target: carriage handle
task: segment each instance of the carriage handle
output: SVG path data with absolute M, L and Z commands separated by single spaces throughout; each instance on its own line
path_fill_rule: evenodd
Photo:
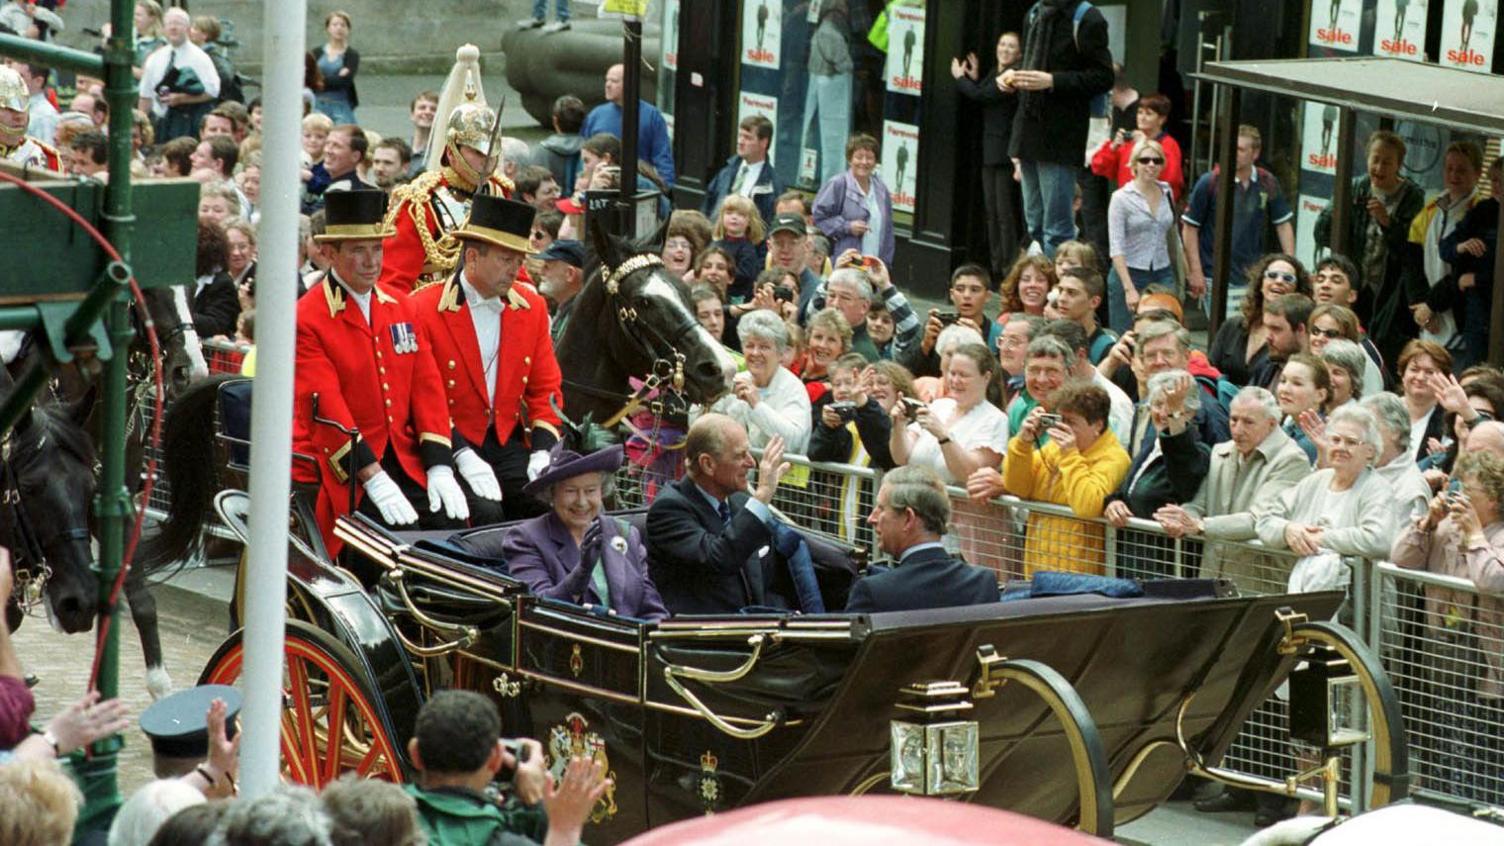
M 783 710 L 779 708 L 769 713 L 762 721 L 747 728 L 740 728 L 714 712 L 680 682 L 680 677 L 713 684 L 721 684 L 735 682 L 747 676 L 757 664 L 767 637 L 764 633 L 750 635 L 747 642 L 752 648 L 752 652 L 743 664 L 731 670 L 721 671 L 707 670 L 664 662 L 664 678 L 669 687 L 715 728 L 739 740 L 752 740 L 764 736 L 782 723 L 785 717 Z
M 383 574 L 382 579 L 392 586 L 408 613 L 421 625 L 441 634 L 456 636 L 454 640 L 431 647 L 420 646 L 403 635 L 399 627 L 393 626 L 405 648 L 422 657 L 433 657 L 470 646 L 480 637 L 477 627 L 448 624 L 428 616 L 418 609 L 408 594 L 401 569 L 392 569 Z

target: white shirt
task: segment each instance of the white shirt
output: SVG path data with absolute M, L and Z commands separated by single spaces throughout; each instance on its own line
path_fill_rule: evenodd
M 737 193 L 742 197 L 752 197 L 766 161 L 761 161 L 754 163 L 743 161 L 743 167 L 745 167 L 745 173 L 740 189 Z
M 1426 445 L 1426 434 L 1433 410 L 1426 413 L 1417 421 L 1412 421 L 1410 429 L 1410 444 L 1408 454 L 1413 457 L 1417 451 Z
M 1000 456 L 1006 455 L 1009 436 L 1008 418 L 1003 412 L 985 400 L 979 402 L 959 418 L 956 401 L 949 397 L 941 397 L 930 404 L 930 412 L 947 425 L 949 438 L 965 449 L 988 448 Z M 911 448 L 908 464 L 930 467 L 936 471 L 948 485 L 966 481 L 955 479 L 948 470 L 941 447 L 936 437 L 912 422 L 909 430 L 919 435 Z
M 56 145 L 56 132 L 59 120 L 59 112 L 46 97 L 45 93 L 39 92 L 30 96 L 28 103 L 28 116 L 29 120 L 27 134 L 48 145 Z
M 150 101 L 153 116 L 160 117 L 166 114 L 167 108 L 157 96 L 157 89 L 170 66 L 190 68 L 203 84 L 205 94 L 211 98 L 218 97 L 220 90 L 220 79 L 211 59 L 201 48 L 186 40 L 182 44 L 175 47 L 169 44 L 157 49 L 144 62 L 138 97 Z
M 483 367 L 486 384 L 488 403 L 494 403 L 495 382 L 498 368 L 499 346 L 501 331 L 501 316 L 505 305 L 500 297 L 483 298 L 477 290 L 468 282 L 466 272 L 461 270 L 460 282 L 472 320 Z
M 331 269 L 327 275 L 326 279 L 335 284 L 339 284 L 348 299 L 356 304 L 365 319 L 368 326 L 370 325 L 370 316 L 372 289 L 362 294 L 354 292 L 351 288 L 343 283 Z
M 1125 450 L 1129 452 L 1131 457 L 1134 453 L 1131 445 L 1133 435 L 1135 406 L 1133 402 L 1121 388 L 1092 368 L 1092 382 L 1106 391 L 1110 400 L 1109 427 Z

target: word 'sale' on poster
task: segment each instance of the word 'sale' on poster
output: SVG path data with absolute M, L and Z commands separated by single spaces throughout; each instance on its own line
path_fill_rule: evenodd
M 741 33 L 741 61 L 747 65 L 777 70 L 781 65 L 782 0 L 747 0 L 743 4 L 743 15 Z
M 767 118 L 773 125 L 773 137 L 777 138 L 778 108 L 778 100 L 777 96 L 758 94 L 744 91 L 739 94 L 738 112 L 737 119 L 738 123 L 753 115 L 760 115 Z M 768 154 L 769 163 L 774 163 L 774 156 L 777 145 L 769 145 Z
M 1301 170 L 1317 173 L 1335 174 L 1338 152 L 1338 131 L 1339 111 L 1336 105 L 1311 102 L 1305 102 L 1303 110 Z
M 1333 51 L 1356 53 L 1359 49 L 1359 34 L 1361 30 L 1362 0 L 1312 0 L 1310 11 L 1310 29 L 1307 40 L 1311 45 Z
M 1427 60 L 1424 52 L 1429 0 L 1378 0 L 1375 13 L 1374 52 L 1377 56 L 1421 62 Z
M 1446 0 L 1442 14 L 1439 65 L 1447 67 L 1483 73 L 1491 72 L 1498 15 L 1498 0 Z
M 882 179 L 890 189 L 893 211 L 913 213 L 915 209 L 915 190 L 918 161 L 919 127 L 911 124 L 889 121 L 884 123 L 880 166 Z

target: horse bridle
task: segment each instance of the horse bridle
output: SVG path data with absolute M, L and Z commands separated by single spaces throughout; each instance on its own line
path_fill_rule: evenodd
M 20 487 L 20 477 L 12 462 L 13 433 L 0 441 L 0 509 L 14 526 L 20 545 L 12 564 L 15 587 L 12 594 L 24 613 L 30 614 L 41 599 L 43 589 L 53 573 L 46 555 L 46 541 L 90 541 L 90 533 L 86 527 L 60 530 L 44 539 L 37 536 Z M 44 442 L 45 435 L 37 443 L 38 453 Z
M 633 257 L 614 268 L 605 267 L 605 287 L 608 308 L 613 308 L 622 331 L 653 363 L 641 386 L 632 393 L 611 391 L 567 381 L 572 389 L 602 398 L 626 400 L 623 407 L 601 425 L 609 430 L 638 408 L 657 391 L 665 389 L 678 399 L 678 405 L 687 407 L 682 398 L 685 357 L 678 345 L 699 327 L 698 323 L 687 317 L 666 337 L 651 325 L 638 319 L 636 308 L 621 294 L 621 282 L 630 275 L 665 263 L 657 254 L 645 253 Z M 664 409 L 660 405 L 654 412 L 661 414 Z

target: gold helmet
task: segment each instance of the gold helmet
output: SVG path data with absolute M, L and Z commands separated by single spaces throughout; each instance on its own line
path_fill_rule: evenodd
M 481 102 L 467 101 L 456 107 L 449 117 L 446 130 L 446 145 L 452 148 L 470 147 L 485 155 L 490 156 L 496 117 L 495 112 Z
M 29 92 L 26 84 L 19 72 L 8 66 L 0 65 L 0 107 L 23 112 L 28 111 L 29 101 Z

